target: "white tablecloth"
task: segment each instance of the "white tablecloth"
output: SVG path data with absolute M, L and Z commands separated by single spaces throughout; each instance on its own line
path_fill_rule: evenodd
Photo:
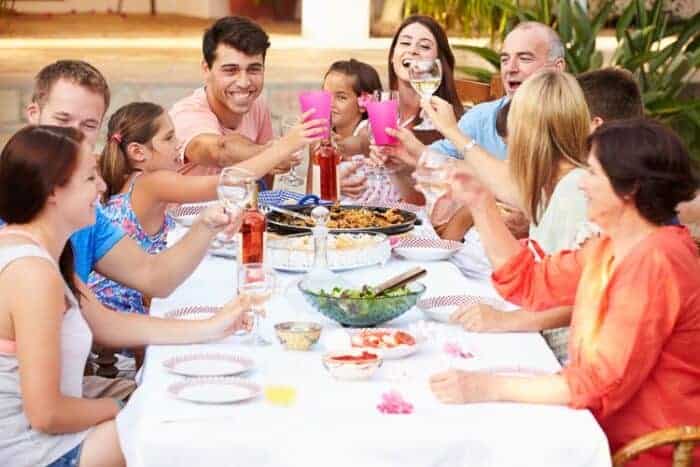
M 218 343 L 193 346 L 149 346 L 139 388 L 117 419 L 121 441 L 129 466 L 336 466 L 340 467 L 377 466 L 610 466 L 610 458 L 606 439 L 590 412 L 563 407 L 506 403 L 486 403 L 457 406 L 440 404 L 429 391 L 427 376 L 456 362 L 447 358 L 436 340 L 425 343 L 417 354 L 401 361 L 386 361 L 369 382 L 338 382 L 328 375 L 321 364 L 325 338 L 337 325 L 311 309 L 293 284 L 300 275 L 280 275 L 290 286 L 284 294 L 268 303 L 269 314 L 263 332 L 273 339 L 272 324 L 292 319 L 316 320 L 324 325 L 321 341 L 309 352 L 288 352 L 278 344 L 268 347 L 251 347 L 233 337 Z M 183 378 L 166 372 L 161 363 L 170 356 L 217 348 L 241 352 L 256 359 L 256 369 L 245 376 L 263 385 L 273 383 L 295 386 L 296 402 L 288 409 L 271 405 L 261 397 L 252 401 L 228 405 L 207 406 L 180 401 L 168 395 L 166 386 Z M 458 363 L 465 368 L 513 366 L 555 372 L 559 365 L 538 333 L 470 334 L 448 326 L 477 357 Z M 165 300 L 154 300 L 151 309 L 155 317 L 180 306 L 221 304 L 234 297 L 236 261 L 209 257 L 181 287 Z M 429 273 L 422 281 L 428 286 L 424 297 L 460 293 L 495 296 L 491 284 L 467 279 L 450 262 L 424 263 Z M 376 283 L 415 264 L 393 259 L 386 265 L 345 273 L 355 283 Z M 382 393 L 395 388 L 415 407 L 411 415 L 383 415 L 376 408 Z M 406 327 L 424 318 L 415 308 L 389 324 L 393 327 Z

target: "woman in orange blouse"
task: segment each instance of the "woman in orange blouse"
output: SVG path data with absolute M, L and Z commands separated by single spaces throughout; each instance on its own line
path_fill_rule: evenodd
M 570 363 L 559 374 L 548 376 L 516 377 L 452 370 L 431 376 L 431 389 L 443 403 L 506 401 L 557 404 L 590 409 L 608 436 L 612 452 L 638 436 L 675 425 L 700 425 L 700 263 L 696 246 L 685 228 L 663 225 L 674 216 L 677 203 L 691 199 L 699 184 L 692 174 L 687 151 L 677 136 L 659 123 L 640 119 L 604 124 L 589 137 L 589 173 L 582 179 L 581 188 L 588 198 L 588 218 L 599 225 L 605 234 L 576 251 L 564 251 L 537 261 L 532 249 L 514 239 L 501 220 L 492 195 L 468 172 L 453 173 L 452 194 L 469 205 L 495 271 L 492 278 L 499 292 L 507 299 L 532 310 L 574 305 L 569 346 Z M 639 457 L 634 465 L 668 465 L 671 454 L 670 448 L 659 448 Z M 695 460 L 700 462 L 700 450 L 695 451 Z

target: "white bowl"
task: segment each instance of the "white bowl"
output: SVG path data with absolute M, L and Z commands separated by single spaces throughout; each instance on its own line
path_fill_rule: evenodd
M 463 247 L 462 243 L 450 240 L 446 240 L 420 237 L 409 237 L 400 240 L 392 250 L 397 254 L 407 259 L 417 261 L 436 261 L 445 260 L 457 252 Z
M 344 380 L 353 381 L 369 379 L 377 370 L 382 364 L 382 360 L 377 353 L 371 353 L 360 350 L 353 349 L 345 351 L 331 352 L 324 355 L 322 361 L 325 368 L 333 377 L 339 380 Z M 339 357 L 358 357 L 358 360 L 354 360 L 348 361 L 338 360 Z M 369 354 L 373 357 L 360 359 L 361 354 Z

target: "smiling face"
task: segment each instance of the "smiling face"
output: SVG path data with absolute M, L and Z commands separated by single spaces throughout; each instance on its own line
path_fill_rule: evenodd
M 595 223 L 605 230 L 617 223 L 623 212 L 633 204 L 633 200 L 627 201 L 618 196 L 600 163 L 596 154 L 595 145 L 590 151 L 587 162 L 589 168 L 585 176 L 580 179 L 580 188 L 583 192 L 587 200 L 588 204 L 587 216 L 590 221 Z
M 34 124 L 55 125 L 65 127 L 71 127 L 81 130 L 85 135 L 85 139 L 92 148 L 99 137 L 99 130 L 106 110 L 103 96 L 75 83 L 65 79 L 60 79 L 52 86 L 43 106 L 35 102 L 28 105 L 27 110 L 27 116 L 30 123 Z
M 61 216 L 75 231 L 95 223 L 95 211 L 101 195 L 106 189 L 104 182 L 98 172 L 96 159 L 92 153 L 92 146 L 85 140 L 81 145 L 77 165 L 68 183 L 61 187 L 56 187 L 51 198 L 61 211 Z
M 402 29 L 398 36 L 391 60 L 392 67 L 399 80 L 405 81 L 409 81 L 408 69 L 411 61 L 416 59 L 425 60 L 435 60 L 438 56 L 438 48 L 436 40 L 434 36 L 427 27 L 422 24 L 415 22 L 410 24 Z
M 353 129 L 362 118 L 362 112 L 358 104 L 358 97 L 353 88 L 354 78 L 343 73 L 332 71 L 326 77 L 323 84 L 323 90 L 332 93 L 331 116 L 333 126 L 338 129 Z
M 547 32 L 542 28 L 530 27 L 528 28 L 516 28 L 506 37 L 500 54 L 501 76 L 506 94 L 511 97 L 522 83 L 534 73 L 544 68 L 553 67 L 561 70 L 565 69 L 563 59 L 550 60 L 550 42 Z
M 254 101 L 262 91 L 264 83 L 264 58 L 262 53 L 250 56 L 222 43 L 218 45 L 211 68 L 203 61 L 203 67 L 206 85 L 211 94 L 218 103 L 235 115 L 242 116 L 250 110 Z

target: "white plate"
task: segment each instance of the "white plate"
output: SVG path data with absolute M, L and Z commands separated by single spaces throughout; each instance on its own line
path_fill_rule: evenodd
M 416 342 L 414 345 L 402 344 L 391 348 L 373 347 L 357 347 L 353 344 L 351 344 L 353 349 L 364 350 L 373 353 L 375 353 L 385 360 L 400 359 L 412 355 L 418 350 L 419 344 L 418 339 L 411 333 L 402 329 L 380 328 L 364 328 L 353 332 L 352 336 L 356 335 L 363 331 L 385 331 L 392 332 L 401 331 L 412 336 Z
M 460 250 L 463 243 L 455 241 L 420 237 L 408 237 L 400 240 L 394 247 L 394 252 L 407 259 L 418 261 L 434 261 L 445 260 Z
M 210 404 L 219 404 L 232 403 L 250 399 L 257 397 L 261 392 L 261 387 L 255 383 L 239 378 L 232 378 L 199 378 L 176 382 L 170 385 L 167 390 L 172 396 L 182 400 L 199 403 Z
M 241 355 L 229 353 L 215 352 L 205 353 L 181 355 L 169 358 L 163 362 L 163 366 L 168 370 L 173 373 L 185 376 L 203 377 L 206 376 L 227 376 L 236 375 L 247 371 L 254 367 L 254 361 L 248 357 Z
M 202 320 L 212 318 L 222 307 L 206 306 L 192 306 L 190 307 L 180 308 L 166 312 L 162 317 L 168 319 L 191 320 Z
M 449 319 L 453 312 L 457 310 L 460 306 L 469 305 L 486 304 L 498 309 L 503 309 L 503 302 L 499 299 L 487 297 L 466 295 L 446 295 L 444 296 L 438 296 L 424 299 L 417 301 L 417 307 L 429 318 L 433 320 L 445 323 L 449 323 Z
M 178 223 L 186 227 L 190 227 L 194 222 L 201 212 L 210 206 L 216 204 L 216 202 L 208 202 L 204 203 L 193 203 L 177 205 L 172 205 L 167 209 L 167 213 Z

